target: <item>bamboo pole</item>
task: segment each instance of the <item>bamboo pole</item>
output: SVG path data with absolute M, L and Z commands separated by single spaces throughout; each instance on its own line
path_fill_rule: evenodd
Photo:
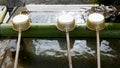
M 71 50 L 70 45 L 70 41 L 68 28 L 66 28 L 66 35 L 67 47 L 67 51 L 69 63 L 69 68 L 73 68 L 72 63 Z
M 97 43 L 97 68 L 101 68 L 101 63 L 100 50 L 100 41 L 99 34 L 99 30 L 96 30 L 96 37 L 97 41 L 96 39 Z
M 22 37 L 65 37 L 64 33 L 58 30 L 56 26 L 56 24 L 49 24 L 47 25 L 43 24 L 39 24 L 31 23 L 31 28 L 28 30 L 24 32 L 22 32 Z M 120 24 L 118 23 L 106 23 L 105 25 L 105 29 L 101 31 L 100 32 L 100 36 L 104 38 L 120 38 Z M 70 37 L 97 37 L 95 36 L 96 32 L 92 31 L 89 30 L 86 26 L 87 25 L 77 25 L 77 26 L 74 31 L 71 31 L 70 33 Z M 10 24 L 1 24 L 0 29 L 0 36 L 5 37 L 7 36 L 12 37 L 17 37 L 18 35 L 17 36 L 17 31 L 12 30 L 12 25 Z
M 21 36 L 22 33 L 20 29 L 18 35 L 18 39 L 17 46 L 15 59 L 14 68 L 17 68 L 18 62 L 18 60 L 20 48 Z

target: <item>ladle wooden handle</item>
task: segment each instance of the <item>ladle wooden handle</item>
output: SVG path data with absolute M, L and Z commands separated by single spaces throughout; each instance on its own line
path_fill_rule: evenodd
M 72 68 L 72 61 L 70 49 L 70 45 L 69 32 L 67 28 L 66 29 L 66 35 L 67 47 L 67 51 L 69 63 L 69 68 Z
M 21 35 L 22 34 L 21 30 L 19 30 L 18 37 L 17 47 L 16 52 L 15 60 L 14 64 L 14 68 L 17 68 L 18 62 L 19 53 L 20 47 Z
M 101 68 L 101 62 L 100 59 L 101 61 L 100 54 L 100 41 L 99 34 L 99 30 L 96 30 L 96 34 L 97 44 L 97 68 Z

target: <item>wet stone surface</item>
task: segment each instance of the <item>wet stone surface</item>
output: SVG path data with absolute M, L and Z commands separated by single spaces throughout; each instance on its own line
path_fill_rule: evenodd
M 56 23 L 57 21 L 57 17 L 61 15 L 62 14 L 66 14 L 64 13 L 68 14 L 73 15 L 76 21 L 76 23 L 85 23 L 85 20 L 83 18 L 85 17 L 82 17 L 84 12 L 78 12 L 80 11 L 76 12 L 78 11 L 74 12 L 70 11 L 72 12 L 67 12 L 63 11 L 61 12 L 41 12 L 35 13 L 37 12 L 32 12 L 29 14 L 31 19 L 31 22 L 34 23 Z
M 82 24 L 86 23 L 86 21 L 88 17 L 89 14 L 96 12 L 103 14 L 105 17 L 105 21 L 108 23 L 119 23 L 120 21 L 120 11 L 119 6 L 115 7 L 116 6 L 105 6 L 103 5 L 91 7 L 79 7 L 75 6 L 78 8 L 73 7 L 69 8 L 71 7 L 62 8 L 59 6 L 58 8 L 56 7 L 55 6 L 46 8 L 45 6 L 41 7 L 42 6 L 38 7 L 30 7 L 28 6 L 30 5 L 26 6 L 26 15 L 27 13 L 30 17 L 32 23 L 47 23 L 45 24 L 50 23 L 56 23 L 57 21 L 57 17 L 63 14 L 68 14 L 72 15 L 75 19 L 76 24 Z M 21 9 L 21 13 L 23 11 L 24 14 L 24 10 Z M 35 6 L 34 4 L 33 6 Z M 19 8 L 18 10 L 20 10 Z M 42 9 L 39 9 L 40 8 Z

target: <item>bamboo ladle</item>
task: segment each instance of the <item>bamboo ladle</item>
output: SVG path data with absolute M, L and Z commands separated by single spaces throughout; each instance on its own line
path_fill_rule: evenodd
M 102 14 L 98 13 L 93 13 L 89 15 L 87 22 L 87 27 L 92 30 L 95 30 L 96 32 L 97 46 L 97 68 L 101 68 L 101 64 L 100 51 L 100 44 L 99 31 L 100 30 L 104 29 L 105 25 L 104 23 L 105 19 L 104 21 L 104 16 Z
M 29 29 L 30 27 L 30 20 L 28 16 L 23 14 L 18 14 L 20 15 L 16 15 L 15 18 L 14 16 L 12 20 L 13 30 L 18 31 L 18 37 L 17 46 L 16 53 L 15 57 L 14 68 L 17 68 L 18 62 L 19 53 L 20 47 L 21 37 L 22 31 L 25 31 Z
M 57 28 L 62 31 L 66 32 L 66 36 L 67 46 L 67 52 L 69 64 L 69 68 L 72 68 L 72 61 L 70 49 L 70 45 L 69 32 L 70 31 L 74 30 L 75 26 L 75 22 L 74 18 L 70 15 L 66 14 L 59 16 L 57 22 Z

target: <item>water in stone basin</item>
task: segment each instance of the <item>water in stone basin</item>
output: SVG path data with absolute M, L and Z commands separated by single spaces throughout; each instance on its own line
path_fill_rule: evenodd
M 67 56 L 66 43 L 64 38 L 55 38 L 51 39 L 45 38 L 41 39 L 35 38 L 22 38 L 20 54 L 19 61 L 19 68 L 38 68 L 40 67 L 45 68 L 51 67 L 54 68 L 66 68 L 68 67 Z M 73 67 L 76 68 L 82 67 L 83 68 L 96 68 L 96 48 L 95 39 L 88 39 L 85 38 L 81 39 L 71 39 L 71 51 L 73 62 Z M 102 39 L 101 42 L 101 48 L 100 46 L 101 54 L 101 58 L 102 68 L 119 68 L 120 60 L 120 56 L 119 51 L 120 53 L 119 47 L 120 49 L 119 43 L 120 45 L 120 40 L 118 39 L 112 39 L 114 40 L 108 39 Z M 0 42 L 0 48 L 5 48 L 7 46 L 8 51 L 7 52 L 5 60 L 4 58 L 3 66 L 6 66 L 8 68 L 12 68 L 12 67 L 14 63 L 14 57 L 15 53 L 14 53 L 16 49 L 16 44 L 17 40 L 13 38 L 14 39 L 2 39 Z M 1 57 L 1 61 L 2 59 L 2 52 L 4 52 L 5 51 L 1 49 L 0 53 Z M 3 46 L 5 47 L 2 47 Z

